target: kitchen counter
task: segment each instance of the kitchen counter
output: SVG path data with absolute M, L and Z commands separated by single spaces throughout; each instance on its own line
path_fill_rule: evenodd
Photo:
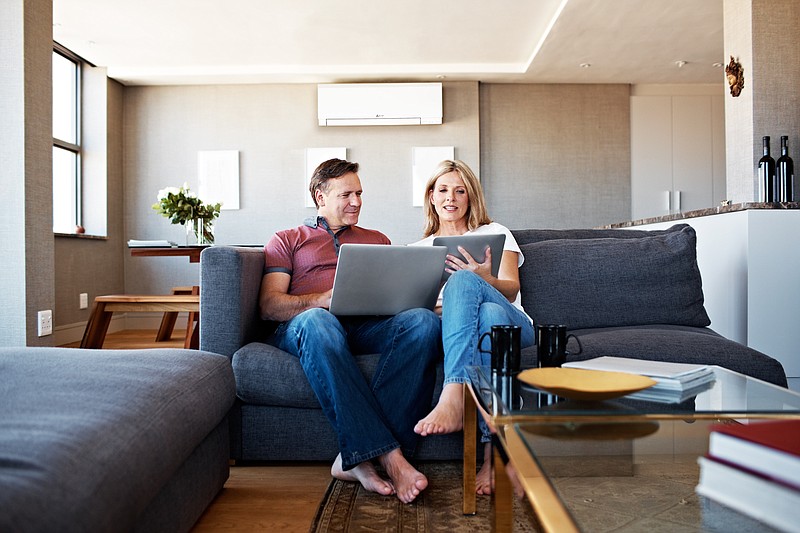
M 604 229 L 619 228 L 627 228 L 644 225 L 677 221 L 682 221 L 688 219 L 747 210 L 795 210 L 800 209 L 800 202 L 782 203 L 749 202 L 745 203 L 723 205 L 680 213 L 671 214 L 625 222 L 611 224 L 599 227 Z

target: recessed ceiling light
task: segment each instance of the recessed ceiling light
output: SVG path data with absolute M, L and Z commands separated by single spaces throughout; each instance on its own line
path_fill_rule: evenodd
M 589 63 L 581 63 L 579 66 L 582 68 L 590 68 L 592 65 Z
M 721 68 L 723 65 L 724 64 L 720 62 L 716 62 L 711 65 L 716 68 Z

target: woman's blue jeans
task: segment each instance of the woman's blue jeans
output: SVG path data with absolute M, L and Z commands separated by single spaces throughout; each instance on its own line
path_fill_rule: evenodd
M 298 357 L 310 384 L 337 435 L 343 468 L 347 470 L 399 447 L 407 458 L 414 454 L 418 437 L 412 429 L 430 408 L 435 378 L 435 365 L 441 352 L 440 319 L 435 313 L 426 309 L 414 309 L 402 312 L 392 317 L 336 317 L 325 309 L 315 308 L 306 311 L 279 325 L 270 343 Z M 371 384 L 367 382 L 353 355 L 381 353 Z
M 460 270 L 450 276 L 444 289 L 442 313 L 442 336 L 444 355 L 444 383 L 464 383 L 466 379 L 465 366 L 484 366 L 485 375 L 490 376 L 491 354 L 479 351 L 478 345 L 481 334 L 490 331 L 492 325 L 516 325 L 521 327 L 520 344 L 521 349 L 534 344 L 534 330 L 528 317 L 507 300 L 499 291 L 473 272 Z M 481 418 L 482 441 L 488 442 L 488 431 Z

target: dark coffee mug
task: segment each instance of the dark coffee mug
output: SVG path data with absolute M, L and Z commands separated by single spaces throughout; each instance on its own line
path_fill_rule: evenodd
M 521 327 L 513 325 L 494 325 L 489 332 L 484 333 L 479 339 L 478 348 L 481 352 L 487 353 L 491 353 L 491 368 L 493 373 L 497 373 L 501 375 L 507 375 L 519 373 L 520 368 L 520 343 Z M 491 348 L 490 352 L 482 349 L 482 343 L 485 337 L 490 337 Z
M 582 346 L 577 336 L 567 333 L 567 327 L 564 325 L 536 325 L 538 363 L 539 367 L 559 367 L 565 362 L 568 355 L 577 355 L 582 352 Z M 570 337 L 575 339 L 578 345 L 578 351 L 572 354 L 566 350 L 566 345 Z

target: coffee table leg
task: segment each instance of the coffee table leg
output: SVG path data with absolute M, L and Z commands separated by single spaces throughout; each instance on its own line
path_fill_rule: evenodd
M 477 415 L 475 403 L 469 390 L 470 384 L 466 383 L 463 388 L 463 401 L 464 405 L 463 414 L 463 485 L 462 510 L 464 515 L 472 515 L 476 514 L 476 494 L 475 490 L 476 476 L 476 462 L 477 448 L 476 444 L 477 432 Z
M 492 517 L 492 531 L 499 532 L 511 531 L 513 522 L 513 488 L 505 468 L 505 462 L 500 452 L 500 443 L 496 441 L 496 437 L 493 437 L 493 470 L 495 485 L 493 493 Z

